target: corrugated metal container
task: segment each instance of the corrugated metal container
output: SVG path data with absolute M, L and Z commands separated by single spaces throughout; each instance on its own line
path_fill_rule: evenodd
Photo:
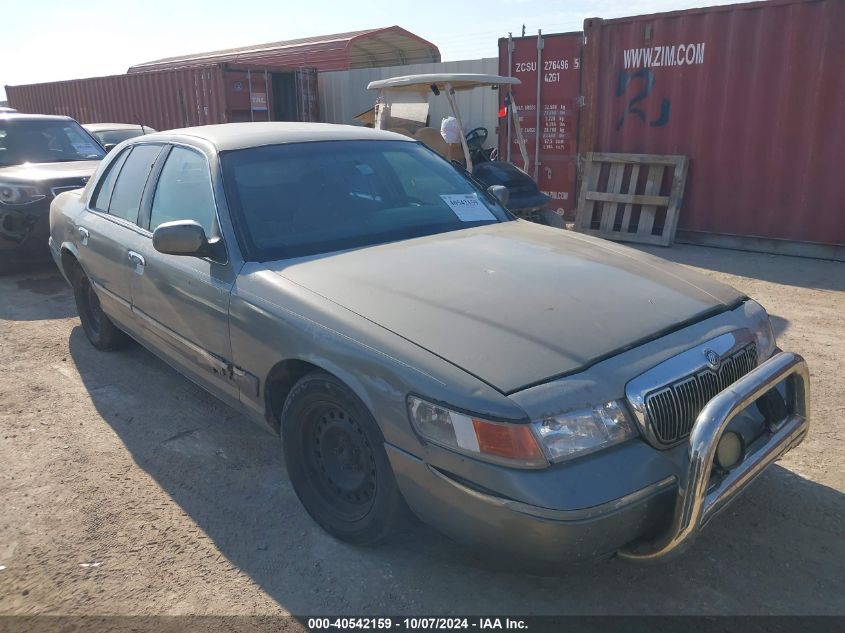
M 522 83 L 512 89 L 519 113 L 519 118 L 530 160 L 529 170 L 543 192 L 552 197 L 557 213 L 573 212 L 577 203 L 575 193 L 577 174 L 577 133 L 580 85 L 582 33 L 576 32 L 499 40 L 499 74 L 517 77 Z M 522 164 L 515 133 L 507 128 L 500 131 L 500 154 L 521 168 Z
M 226 120 L 223 75 L 219 67 L 134 76 L 119 75 L 57 82 L 5 87 L 10 103 L 21 112 L 70 116 L 82 123 L 115 122 L 120 123 L 142 123 L 158 129 L 165 129 L 222 122 Z
M 325 123 L 355 124 L 353 117 L 373 107 L 378 93 L 366 89 L 370 81 L 406 75 L 436 73 L 465 73 L 498 74 L 498 62 L 496 58 L 423 64 L 417 64 L 319 73 L 318 81 L 321 117 Z M 498 91 L 478 89 L 457 92 L 457 102 L 466 128 L 485 127 L 489 133 L 487 146 L 497 146 L 496 128 L 498 124 Z M 442 118 L 452 114 L 444 95 L 429 98 L 430 107 L 429 114 L 431 125 L 439 128 Z
M 420 63 L 437 62 L 441 60 L 439 49 L 432 43 L 398 26 L 387 27 L 268 43 L 160 59 L 132 66 L 128 72 L 132 73 L 168 69 L 183 69 L 225 62 L 242 64 L 282 66 L 291 68 L 308 67 L 324 71 Z
M 776 0 L 610 20 L 586 19 L 582 89 L 586 104 L 581 119 L 579 150 L 689 155 L 689 174 L 679 222 L 679 239 L 716 244 L 845 260 L 845 122 L 845 3 L 840 0 Z
M 200 68 L 109 76 L 40 84 L 5 87 L 10 103 L 21 112 L 71 116 L 82 123 L 142 123 L 159 130 L 227 122 L 276 120 L 315 121 L 319 119 L 316 90 L 316 71 L 312 69 L 288 69 L 219 64 Z

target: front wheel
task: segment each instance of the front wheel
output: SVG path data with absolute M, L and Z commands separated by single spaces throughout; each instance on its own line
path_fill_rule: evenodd
M 282 415 L 282 438 L 287 470 L 295 491 L 306 510 L 317 523 L 336 538 L 356 544 L 372 544 L 384 540 L 404 523 L 409 512 L 398 488 L 384 448 L 384 439 L 372 415 L 351 390 L 335 377 L 323 372 L 314 372 L 301 379 L 293 388 L 285 404 Z
M 88 339 L 95 348 L 102 351 L 109 351 L 120 348 L 126 343 L 128 338 L 111 320 L 103 311 L 100 305 L 99 299 L 93 286 L 89 279 L 79 267 L 75 275 L 73 284 L 74 296 L 81 323 Z

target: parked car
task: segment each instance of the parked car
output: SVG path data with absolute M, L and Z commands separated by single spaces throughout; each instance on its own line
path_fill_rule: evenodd
M 49 231 L 49 206 L 55 195 L 65 190 L 83 187 L 105 154 L 103 148 L 75 121 L 68 117 L 8 113 L 0 115 L 0 273 L 15 266 L 41 260 L 49 262 L 50 258 L 47 242 Z
M 91 135 L 95 137 L 104 148 L 109 151 L 122 141 L 155 132 L 156 130 L 150 127 L 140 124 L 108 123 L 92 123 L 82 125 Z
M 652 256 L 602 240 L 517 219 L 472 178 L 417 141 L 389 132 L 322 124 L 240 123 L 176 130 L 132 139 L 107 157 L 86 189 L 63 193 L 52 203 L 50 244 L 55 261 L 73 288 L 84 332 L 98 350 L 114 350 L 130 335 L 226 403 L 280 434 L 288 475 L 307 512 L 332 535 L 357 544 L 380 541 L 400 524 L 406 509 L 456 539 L 519 557 L 548 562 L 601 558 L 615 553 L 633 559 L 660 559 L 686 546 L 703 526 L 770 463 L 802 440 L 808 429 L 808 373 L 801 356 L 777 349 L 769 317 L 760 305 L 732 288 Z
M 13 108 L 5 106 L 0 106 L 0 114 L 13 113 L 17 113 L 17 110 Z

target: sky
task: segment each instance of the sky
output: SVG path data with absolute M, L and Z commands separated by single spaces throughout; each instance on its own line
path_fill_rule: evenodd
M 0 43 L 0 100 L 5 100 L 4 86 L 125 73 L 134 64 L 164 57 L 289 39 L 386 26 L 398 25 L 438 45 L 444 61 L 497 56 L 497 40 L 512 31 L 517 36 L 525 24 L 527 34 L 579 31 L 586 17 L 609 18 L 729 3 L 723 0 L 642 0 L 638 2 L 615 0 L 376 0 L 333 2 L 322 0 L 249 0 L 243 3 L 232 0 L 39 0 L 5 0 L 3 8 L 4 30 Z

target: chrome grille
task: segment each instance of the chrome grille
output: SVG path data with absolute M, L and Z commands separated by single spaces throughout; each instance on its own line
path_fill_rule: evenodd
M 752 370 L 757 365 L 757 352 L 755 344 L 750 344 L 722 360 L 718 368 L 714 370 L 708 368 L 700 370 L 689 376 L 647 394 L 645 398 L 645 409 L 646 423 L 650 426 L 658 440 L 664 444 L 671 444 L 683 439 L 689 435 L 698 415 L 709 400 Z

